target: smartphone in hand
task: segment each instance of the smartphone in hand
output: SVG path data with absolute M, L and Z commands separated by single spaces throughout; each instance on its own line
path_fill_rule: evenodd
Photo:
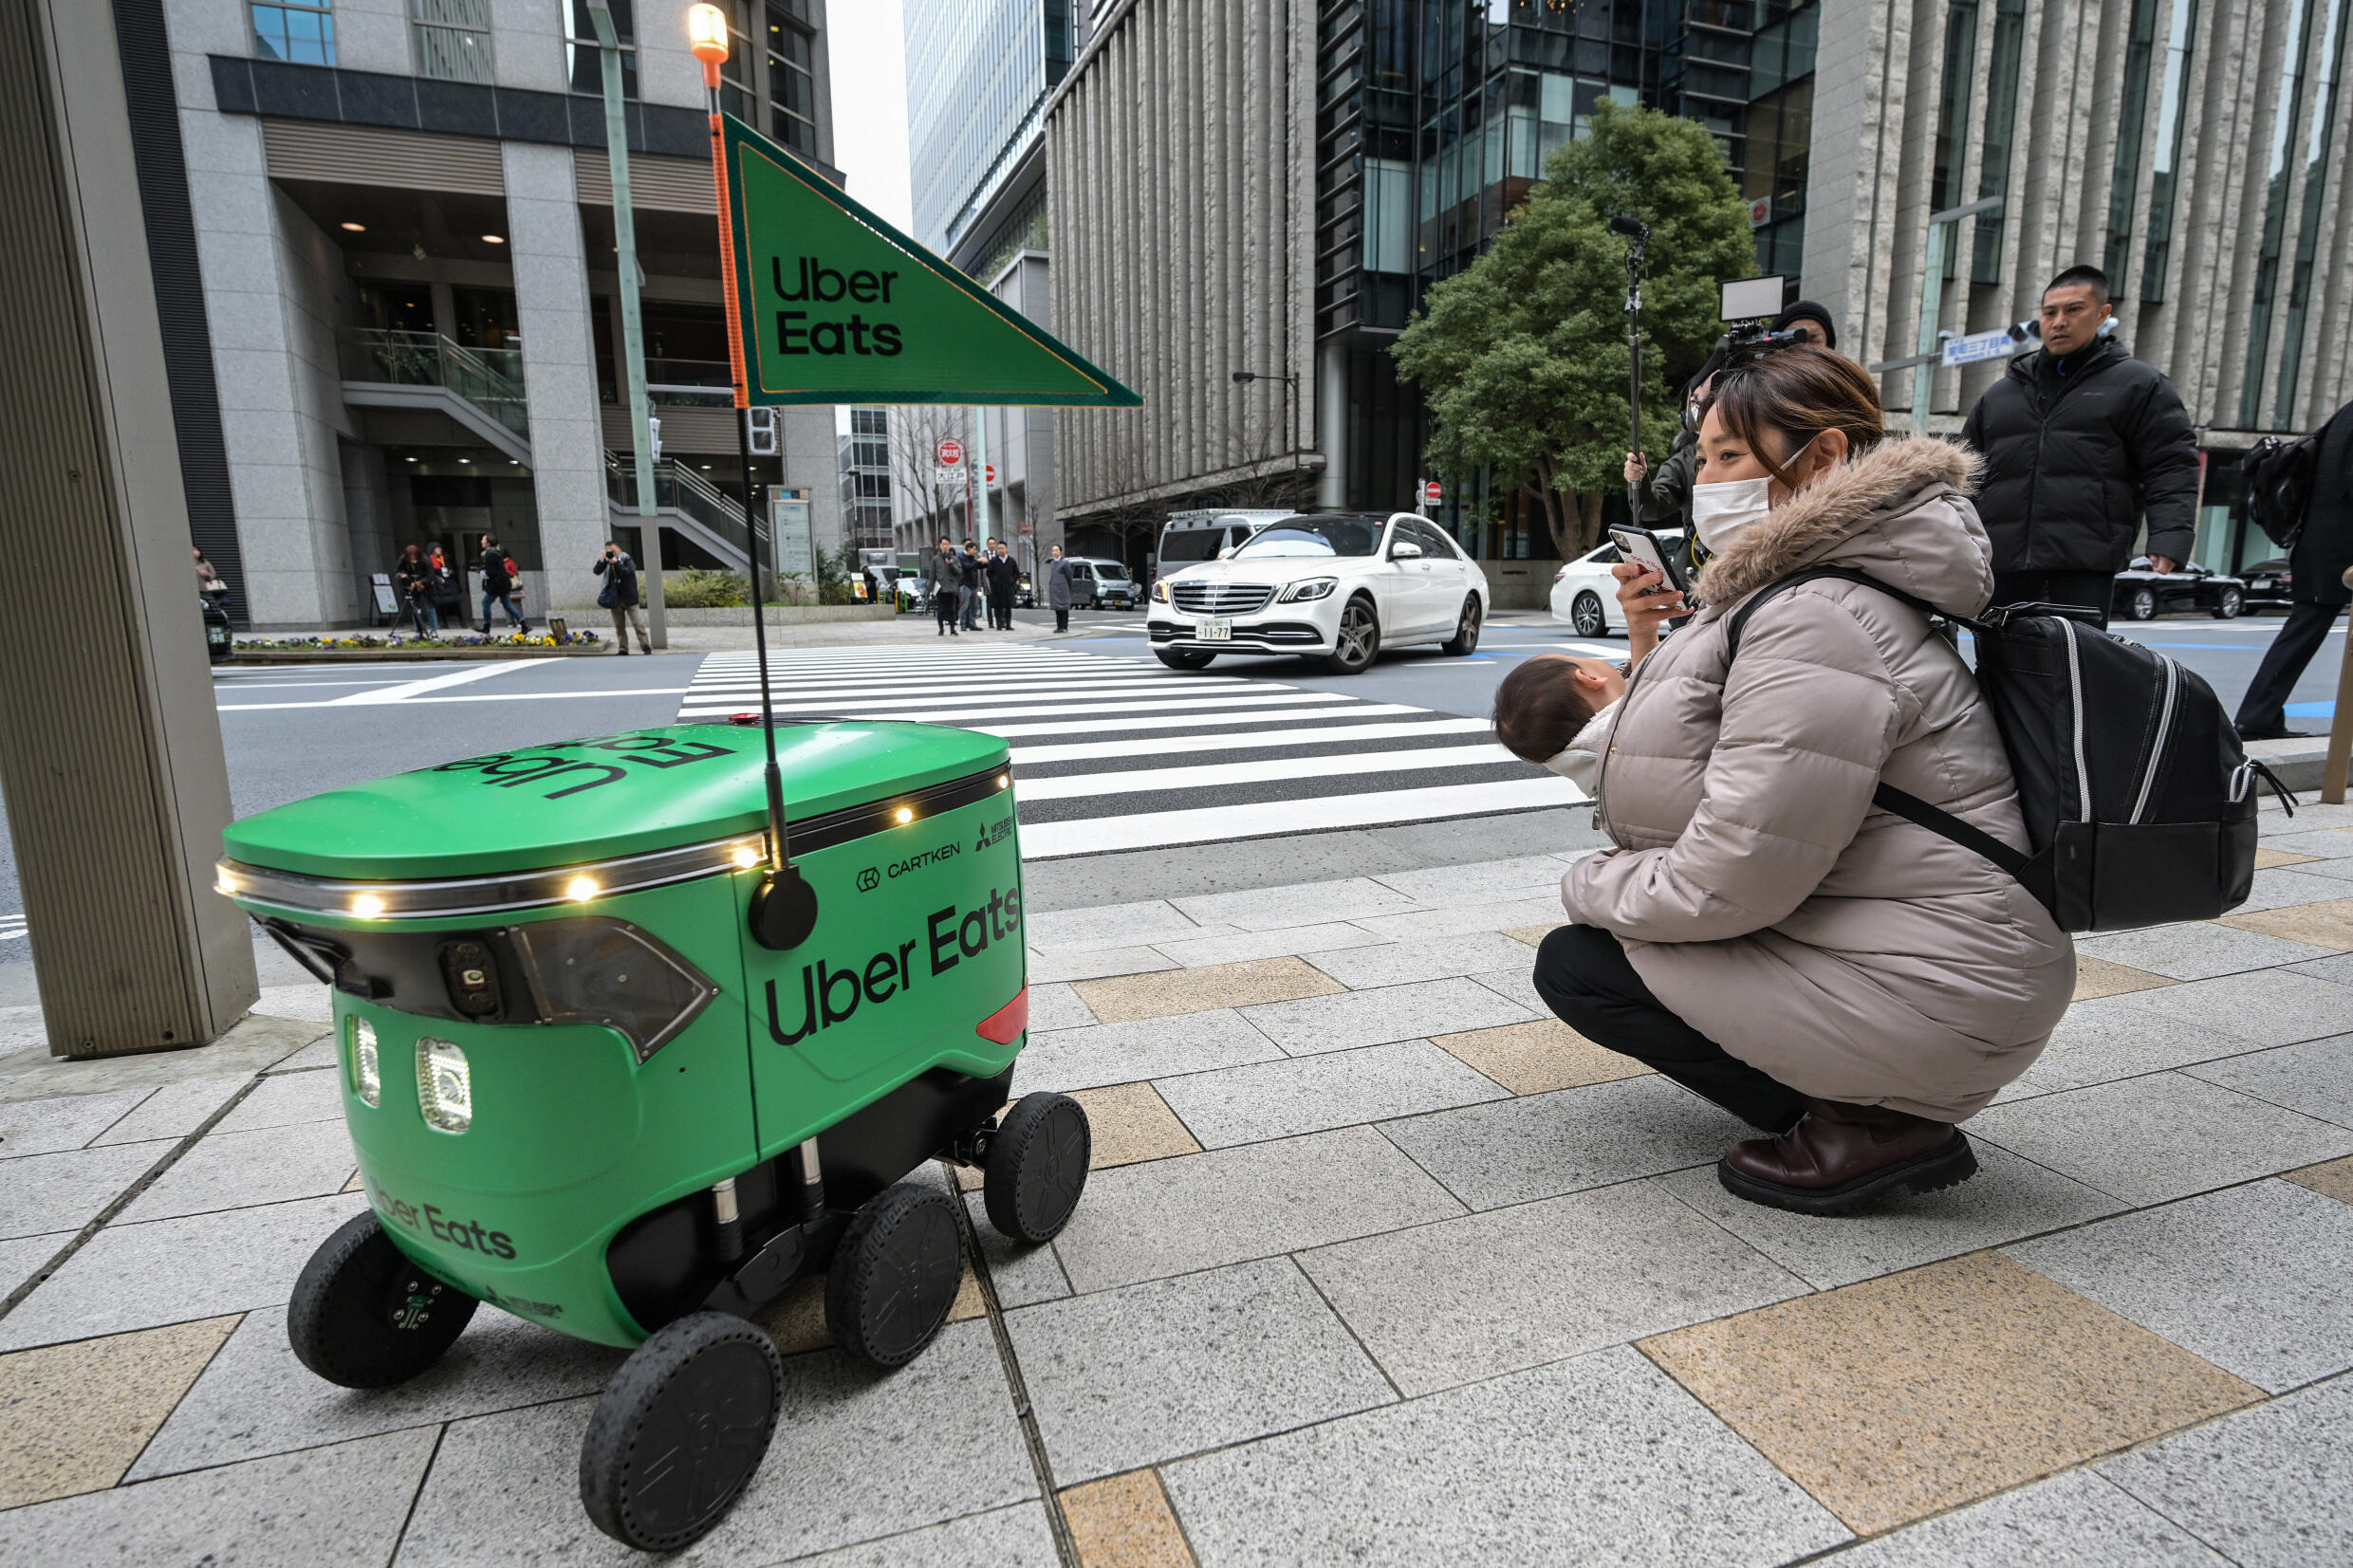
M 1659 576 L 1662 588 L 1681 592 L 1688 588 L 1677 563 L 1662 541 L 1649 529 L 1636 526 L 1613 526 L 1607 531 L 1625 560 L 1646 567 Z

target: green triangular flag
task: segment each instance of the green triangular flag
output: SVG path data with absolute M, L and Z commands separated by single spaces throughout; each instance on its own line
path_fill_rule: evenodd
M 729 212 L 750 403 L 756 405 L 805 403 L 906 403 L 1139 406 L 1140 397 L 989 293 L 985 288 L 858 204 L 780 146 L 730 115 L 723 119 Z

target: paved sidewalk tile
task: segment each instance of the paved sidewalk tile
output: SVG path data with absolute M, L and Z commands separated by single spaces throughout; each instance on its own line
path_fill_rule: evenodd
M 1544 922 L 1558 923 L 1566 919 L 1557 894 L 1539 897 L 1522 898 L 1484 904 L 1453 906 L 1425 912 L 1363 917 L 1353 922 L 1384 940 L 1401 942 L 1422 941 L 1463 932 L 1510 930 Z
M 1315 1132 L 1505 1098 L 1508 1091 L 1426 1041 L 1410 1041 L 1270 1061 L 1156 1080 L 1160 1096 L 1204 1147 L 1214 1148 Z
M 2310 864 L 2323 858 L 2280 850 L 2259 843 L 2252 861 L 2253 869 L 2262 870 Z
M 314 1071 L 340 1066 L 337 1043 L 331 1034 L 308 1043 L 265 1069 L 265 1077 Z
M 1243 1015 L 1289 1055 L 1297 1056 L 1529 1021 L 1532 1014 L 1468 978 L 1453 978 L 1273 1004 L 1246 1009 Z
M 485 1304 L 443 1359 L 410 1382 L 390 1390 L 352 1391 L 329 1384 L 297 1361 L 288 1344 L 284 1307 L 259 1308 L 247 1316 L 133 1467 L 132 1479 L 139 1480 L 594 1393 L 617 1371 L 626 1353 L 561 1336 Z
M 2335 1568 L 2353 1559 L 2353 1513 L 2345 1504 L 2353 1493 L 2353 1380 L 2338 1377 L 2103 1464 L 2098 1473 L 2219 1549 L 2243 1568 Z
M 2072 999 L 2078 1003 L 2129 992 L 2157 988 L 2173 983 L 2163 976 L 2153 974 L 2085 953 L 2079 946 L 2077 953 L 2077 977 Z
M 58 1232 L 0 1241 L 0 1297 L 11 1294 L 72 1239 L 72 1232 Z
M 1023 1244 L 1000 1234 L 988 1223 L 983 1197 L 977 1192 L 966 1195 L 967 1208 L 1001 1309 L 1010 1310 L 1070 1296 L 1073 1292 L 1052 1245 Z M 1091 1193 L 1082 1197 L 1082 1210 L 1092 1198 Z
M 1309 1247 L 1461 1212 L 1461 1207 L 1415 1164 L 1371 1129 L 1359 1127 L 1096 1172 L 1068 1227 L 1053 1245 L 1073 1286 L 1085 1292 Z
M 1740 1121 L 1655 1074 L 1384 1123 L 1380 1131 L 1471 1208 L 1485 1209 L 1714 1162 L 1731 1144 L 1756 1134 Z
M 1117 1024 L 1331 994 L 1344 989 L 1342 984 L 1295 956 L 1283 956 L 1078 983 L 1071 988 L 1102 1024 Z
M 1430 908 L 1491 903 L 1508 898 L 1546 896 L 1557 899 L 1560 881 L 1575 857 L 1545 855 L 1380 874 L 1374 879 Z
M 2297 868 L 2300 875 L 2334 879 L 2342 882 L 2353 881 L 2353 861 L 2345 858 L 2329 858 L 2317 860 Z
M 1315 955 L 1308 961 L 1354 990 L 1479 973 L 1511 966 L 1528 967 L 1529 954 L 1525 946 L 1498 932 L 1475 932 L 1421 942 L 1391 943 L 1332 950 Z
M 2344 898 L 2344 885 L 2330 878 L 2310 875 L 2307 866 L 2255 871 L 2250 896 L 2230 918 L 2236 919 L 2235 915 Z
M 1102 1021 L 1085 1006 L 1070 985 L 1062 983 L 1039 983 L 1033 977 L 1028 988 L 1029 1011 L 1028 1027 L 1034 1032 L 1088 1026 Z
M 2353 899 L 2343 898 L 2325 902 L 2298 905 L 2276 910 L 2241 913 L 2222 917 L 2220 924 L 2335 950 L 2341 953 L 2353 953 Z
M 1081 952 L 1155 944 L 1162 938 L 1194 937 L 1231 933 L 1234 928 L 1218 924 L 1207 926 L 1185 915 L 1166 900 L 1151 900 L 1027 914 L 1025 934 L 1028 947 L 1046 953 Z
M 2077 938 L 2077 952 L 2177 980 L 2196 981 L 2323 957 L 2335 950 L 2283 938 L 2212 921 L 2197 921 Z
M 2089 1470 L 2073 1470 L 1836 1553 L 1822 1561 L 1836 1568 L 2002 1568 L 2063 1564 L 2069 1568 L 2231 1568 L 2228 1560 L 2202 1544 L 2190 1533 Z
M 1974 1140 L 1980 1172 L 1969 1182 L 1940 1191 L 1886 1198 L 1843 1216 L 1807 1216 L 1743 1201 L 1725 1191 L 1713 1167 L 1655 1177 L 1655 1183 L 1817 1288 L 1834 1288 L 2099 1218 L 2123 1208 L 2118 1200 L 1982 1140 Z
M 2184 1069 L 2186 1074 L 2344 1127 L 2353 1128 L 2353 1033 L 2237 1056 Z
M 2133 1205 L 2155 1204 L 2353 1153 L 2353 1132 L 2176 1073 L 2163 1073 L 1988 1107 L 1969 1123 L 1971 1133 Z
M 2262 840 L 2265 847 L 2308 856 L 2321 860 L 2353 859 L 2353 834 L 2335 828 L 2315 828 L 2310 830 L 2265 836 Z
M 1060 1568 L 1060 1558 L 1043 1505 L 1026 1503 L 969 1516 L 896 1536 L 791 1560 L 794 1568 Z
M 98 1146 L 167 1139 L 177 1140 L 191 1134 L 250 1081 L 250 1076 L 220 1076 L 188 1079 L 162 1085 L 95 1141 Z
M 1653 1072 L 1646 1064 L 1598 1045 L 1556 1019 L 1434 1036 L 1431 1042 L 1518 1096 L 1644 1075 Z
M 2188 983 L 2155 993 L 2139 993 L 2116 999 L 2115 1005 L 2183 1021 L 2223 1033 L 2239 1034 L 2261 1045 L 2278 1045 L 2344 1033 L 2348 1020 L 2353 1020 L 2353 987 L 2288 970 L 2277 970 Z
M 236 1318 L 222 1318 L 0 1355 L 0 1510 L 115 1485 L 235 1326 Z
M 1009 1314 L 1005 1319 L 1057 1480 L 1085 1481 L 1263 1436 L 1390 1402 L 1398 1396 L 1363 1350 L 1289 1259 L 1273 1258 L 1085 1295 Z
M 2282 1179 L 2295 1183 L 2353 1207 L 2353 1156 L 2327 1162 L 2283 1173 Z
M 2291 971 L 2331 981 L 2353 987 L 2353 950 L 2348 950 L 2327 959 L 2290 966 Z M 2347 947 L 2353 949 L 2353 931 L 2348 931 Z
M 1174 968 L 1179 967 L 1176 961 L 1145 945 L 1088 951 L 1046 953 L 1031 950 L 1028 956 L 1028 972 L 1032 985 L 1063 983 Z
M 110 1093 L 62 1097 L 0 1104 L 0 1161 L 36 1154 L 63 1153 L 82 1149 L 102 1134 L 153 1091 L 130 1088 Z
M 315 1121 L 241 1133 L 213 1132 L 193 1147 L 122 1212 L 121 1223 L 132 1224 L 181 1215 L 264 1205 L 341 1192 L 358 1167 L 347 1126 L 340 1116 L 330 1121 Z
M 2353 1274 L 2353 1208 L 2289 1182 L 2264 1181 L 2192 1198 L 2008 1247 L 2008 1255 L 2273 1394 L 2353 1368 L 2353 1299 L 2343 1286 Z
M 1097 1170 L 1199 1152 L 1201 1146 L 1149 1082 L 1135 1082 L 1078 1091 L 1073 1096 L 1087 1113 L 1092 1139 L 1090 1166 Z
M 2175 987 L 2166 991 L 2133 993 L 2074 1004 L 2060 1022 L 2044 1052 L 2016 1082 L 2016 1095 L 2070 1089 L 2245 1053 L 2258 1046 L 2245 1036 L 2167 1016 L 2141 1003 L 2183 987 Z
M 85 1494 L 0 1514 L 0 1561 L 53 1568 L 110 1568 L 152 1564 L 235 1564 L 237 1568 L 320 1568 L 325 1564 L 383 1563 L 390 1558 L 435 1446 L 435 1431 L 426 1429 L 251 1462 L 247 1465 Z
M 212 1317 L 285 1303 L 303 1264 L 340 1225 L 367 1206 L 356 1193 L 135 1225 L 111 1225 L 98 1234 L 0 1323 L 0 1351 Z
M 1034 1034 L 1016 1060 L 1015 1095 L 1043 1090 L 1066 1092 L 1281 1058 L 1285 1052 L 1237 1011 L 1222 1009 L 1137 1022 Z
M 1346 948 L 1375 945 L 1383 940 L 1360 927 L 1343 922 L 1328 922 L 1305 926 L 1289 926 L 1230 935 L 1168 940 L 1158 944 L 1155 950 L 1185 967 L 1203 967 L 1261 958 L 1304 955 Z
M 1654 1367 L 1621 1346 L 1171 1465 L 1161 1474 L 1203 1568 L 1420 1568 L 1427 1564 L 1635 1565 L 1771 1564 L 1821 1550 L 1847 1538 L 1838 1522 Z
M 1630 1183 L 1348 1242 L 1301 1255 L 1301 1265 L 1401 1390 L 1411 1396 L 1571 1356 L 1804 1293 L 1806 1285 L 1652 1186 Z
M 345 1115 L 340 1073 L 296 1072 L 266 1076 L 208 1134 L 208 1142 L 213 1136 L 322 1121 L 343 1121 Z
M 2254 1402 L 2259 1391 L 2014 1262 L 1984 1252 L 1645 1339 L 1641 1348 L 1768 1457 L 1858 1532 L 1873 1535 Z
M 1195 1559 L 1157 1473 L 1147 1469 L 1106 1478 L 1063 1490 L 1059 1498 L 1083 1568 L 1195 1568 Z
M 1325 921 L 1352 922 L 1361 917 L 1412 911 L 1421 907 L 1417 900 L 1368 878 L 1362 877 L 1175 898 L 1169 902 L 1198 924 L 1248 931 L 1262 931 L 1299 926 L 1304 913 Z
M 811 1553 L 895 1535 L 1035 1497 L 1036 1485 L 988 1326 L 969 1322 L 952 1325 L 920 1356 L 886 1377 L 853 1366 L 842 1353 L 828 1349 L 788 1358 L 777 1434 L 749 1489 L 719 1527 L 696 1546 L 662 1561 L 682 1564 L 773 1562 L 781 1552 Z M 582 1509 L 578 1495 L 579 1448 L 594 1402 L 584 1398 L 452 1423 L 416 1508 L 398 1561 L 401 1568 L 491 1562 L 642 1565 L 650 1559 L 600 1534 Z
M 173 1147 L 168 1142 L 98 1148 L 35 1155 L 0 1163 L 0 1239 L 79 1229 L 106 1208 Z
M 1532 948 L 1540 946 L 1545 937 L 1568 921 L 1564 912 L 1552 920 L 1521 927 L 1507 929 L 1503 933 Z

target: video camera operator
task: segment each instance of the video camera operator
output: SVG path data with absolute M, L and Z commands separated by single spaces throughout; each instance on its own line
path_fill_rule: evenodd
M 1780 312 L 1766 330 L 1748 323 L 1725 333 L 1686 388 L 1681 424 L 1668 455 L 1653 478 L 1640 455 L 1628 452 L 1623 471 L 1629 502 L 1638 522 L 1655 529 L 1680 530 L 1686 537 L 1687 564 L 1695 567 L 1700 558 L 1691 552 L 1691 496 L 1697 458 L 1698 433 L 1715 376 L 1730 365 L 1749 362 L 1775 347 L 1808 344 L 1836 350 L 1835 324 L 1825 307 L 1812 301 L 1799 300 Z

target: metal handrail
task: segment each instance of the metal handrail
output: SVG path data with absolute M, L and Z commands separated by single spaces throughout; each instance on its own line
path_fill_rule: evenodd
M 749 558 L 751 553 L 750 537 L 743 521 L 740 504 L 674 459 L 665 459 L 653 465 L 655 507 L 677 509 Z M 618 455 L 607 453 L 606 483 L 609 500 L 625 510 L 636 510 L 636 487 L 633 463 L 624 463 Z
M 398 384 L 440 386 L 458 396 L 522 438 L 528 438 L 528 421 L 520 351 L 467 348 L 435 332 L 354 328 L 342 333 L 343 374 L 346 379 Z

